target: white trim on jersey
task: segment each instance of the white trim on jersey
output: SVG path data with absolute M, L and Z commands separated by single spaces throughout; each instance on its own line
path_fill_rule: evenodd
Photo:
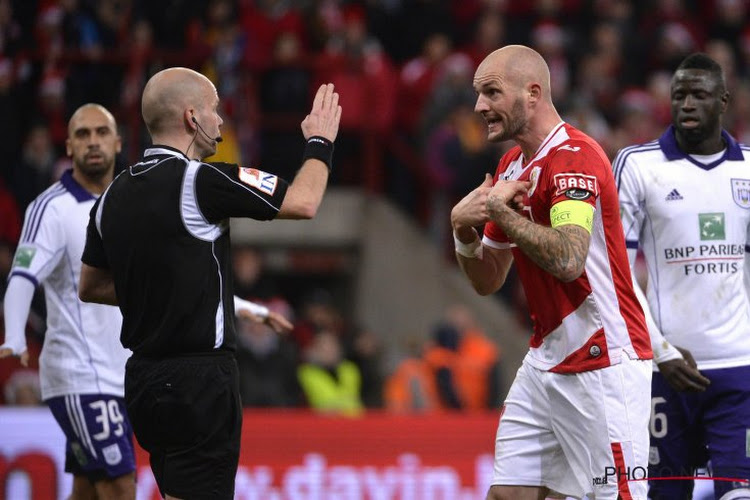
M 86 424 L 85 415 L 81 406 L 80 396 L 76 394 L 65 396 L 65 403 L 68 416 L 73 428 L 74 432 L 84 446 L 87 448 L 94 458 L 97 458 L 96 448 L 94 446 Z
M 180 212 L 186 229 L 191 235 L 198 239 L 205 241 L 214 241 L 218 238 L 225 232 L 227 228 L 226 224 L 213 224 L 208 222 L 202 214 L 198 205 L 196 190 L 196 177 L 199 170 L 204 164 L 197 161 L 190 161 L 185 171 L 181 192 Z

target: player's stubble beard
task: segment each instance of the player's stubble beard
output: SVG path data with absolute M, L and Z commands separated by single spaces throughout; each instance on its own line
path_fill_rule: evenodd
M 86 177 L 92 180 L 97 180 L 104 177 L 114 170 L 114 157 L 111 157 L 100 151 L 97 153 L 102 157 L 101 161 L 94 163 L 89 163 L 85 157 L 75 160 L 75 167 Z
M 524 108 L 523 100 L 519 97 L 514 102 L 504 127 L 502 133 L 492 138 L 492 142 L 502 142 L 513 139 L 519 135 L 527 125 L 527 119 Z

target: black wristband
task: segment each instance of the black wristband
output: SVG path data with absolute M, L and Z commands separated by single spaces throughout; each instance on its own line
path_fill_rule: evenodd
M 302 159 L 303 163 L 308 159 L 313 158 L 325 163 L 330 172 L 332 169 L 332 161 L 334 146 L 332 142 L 325 138 L 320 136 L 313 136 L 308 139 L 304 150 Z

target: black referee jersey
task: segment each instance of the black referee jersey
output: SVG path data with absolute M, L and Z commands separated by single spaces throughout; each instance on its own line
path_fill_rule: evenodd
M 120 173 L 92 208 L 82 261 L 92 267 L 108 269 L 112 272 L 117 296 L 123 316 L 121 342 L 137 356 L 164 357 L 211 352 L 217 349 L 235 350 L 236 340 L 231 274 L 229 217 L 242 217 L 266 220 L 276 217 L 288 186 L 284 180 L 259 170 L 222 163 L 206 163 L 190 159 L 171 147 L 155 146 L 145 150 L 143 160 Z

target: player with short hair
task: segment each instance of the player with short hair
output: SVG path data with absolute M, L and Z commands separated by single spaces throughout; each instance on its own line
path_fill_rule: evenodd
M 538 500 L 553 492 L 580 498 L 587 495 L 599 499 L 646 499 L 646 484 L 627 481 L 626 472 L 647 466 L 651 352 L 644 317 L 633 290 L 619 216 L 616 190 L 610 164 L 599 144 L 561 119 L 551 100 L 549 67 L 537 52 L 525 46 L 511 45 L 494 51 L 478 66 L 473 81 L 478 98 L 474 109 L 488 121 L 488 141 L 514 140 L 517 144 L 501 158 L 495 174 L 459 202 L 451 212 L 458 263 L 479 294 L 492 294 L 501 287 L 514 260 L 525 291 L 534 325 L 529 350 L 504 402 L 497 431 L 494 470 L 488 500 Z M 485 234 L 480 238 L 475 227 L 483 225 Z
M 4 301 L 6 339 L 0 350 L 0 357 L 18 355 L 25 366 L 28 362 L 25 335 L 25 328 L 35 287 L 44 286 L 47 315 L 47 328 L 39 361 L 42 397 L 66 435 L 66 453 L 65 470 L 74 475 L 71 499 L 133 499 L 135 495 L 135 461 L 131 426 L 125 409 L 123 372 L 130 352 L 120 344 L 119 335 L 122 319 L 117 307 L 82 303 L 78 297 L 78 281 L 89 213 L 96 200 L 112 180 L 116 154 L 120 151 L 121 143 L 114 116 L 99 104 L 85 104 L 76 110 L 69 121 L 66 151 L 72 159 L 72 169 L 65 172 L 60 179 L 36 198 L 27 208 L 20 242 L 16 252 Z
M 635 265 L 638 249 L 642 251 L 648 273 L 646 310 L 654 353 L 655 368 L 652 391 L 650 477 L 691 476 L 709 460 L 712 476 L 750 480 L 750 297 L 744 279 L 750 235 L 750 148 L 737 142 L 722 126 L 721 119 L 730 101 L 721 66 L 705 54 L 696 53 L 685 58 L 674 73 L 671 84 L 672 125 L 657 140 L 621 149 L 614 162 L 614 173 L 618 185 L 623 225 L 631 264 Z M 651 481 L 650 497 L 654 499 L 679 500 L 692 498 L 693 481 Z M 748 488 L 748 482 L 714 481 L 717 500 L 737 488 Z

